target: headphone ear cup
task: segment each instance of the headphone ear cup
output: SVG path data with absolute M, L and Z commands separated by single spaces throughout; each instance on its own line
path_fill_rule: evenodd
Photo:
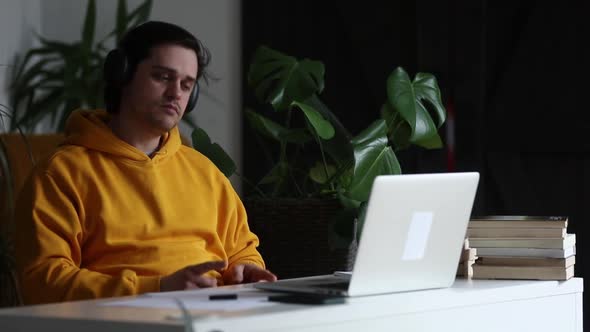
M 127 76 L 128 67 L 127 58 L 123 51 L 119 49 L 114 49 L 109 52 L 106 57 L 103 69 L 103 74 L 106 84 L 114 88 L 119 88 L 123 85 L 125 80 Z
M 199 94 L 199 86 L 197 82 L 195 82 L 195 84 L 191 92 L 186 108 L 185 113 L 188 113 L 192 111 L 195 107 L 196 106 Z

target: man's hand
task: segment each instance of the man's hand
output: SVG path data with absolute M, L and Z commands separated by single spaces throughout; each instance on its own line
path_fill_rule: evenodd
M 213 287 L 217 286 L 217 279 L 202 275 L 208 271 L 215 270 L 220 271 L 226 267 L 226 262 L 222 261 L 212 261 L 188 266 L 160 279 L 160 292 L 180 290 L 195 288 L 200 288 Z
M 224 271 L 223 276 L 224 283 L 228 285 L 231 284 L 235 284 L 255 282 L 262 281 L 276 281 L 277 277 L 269 271 L 261 268 L 256 265 L 252 264 L 235 264 L 231 268 Z

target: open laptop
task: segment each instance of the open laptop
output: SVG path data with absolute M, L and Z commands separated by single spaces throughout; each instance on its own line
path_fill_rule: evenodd
M 353 270 L 349 273 L 279 280 L 275 282 L 257 283 L 253 287 L 269 291 L 348 297 L 437 288 L 450 287 L 454 282 L 479 179 L 479 172 L 464 172 L 462 173 L 440 173 L 378 176 L 373 183 Z

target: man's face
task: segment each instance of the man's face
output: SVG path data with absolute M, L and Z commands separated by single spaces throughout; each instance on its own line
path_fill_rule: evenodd
M 135 74 L 130 83 L 124 87 L 122 96 L 121 115 L 130 119 L 136 124 L 138 129 L 144 131 L 159 135 L 168 131 L 178 124 L 184 113 L 190 94 L 196 82 L 198 63 L 195 52 L 191 49 L 171 44 L 167 44 L 151 48 L 150 56 L 138 64 Z

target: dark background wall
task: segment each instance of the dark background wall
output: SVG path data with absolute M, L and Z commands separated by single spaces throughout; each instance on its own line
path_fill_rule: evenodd
M 454 162 L 449 163 L 446 149 L 430 151 L 414 148 L 398 153 L 404 173 L 476 170 L 482 175 L 473 214 L 569 215 L 570 221 L 569 232 L 577 235 L 576 276 L 584 277 L 588 259 L 588 231 L 582 231 L 582 225 L 590 220 L 590 154 L 590 113 L 587 108 L 589 57 L 586 45 L 590 40 L 588 1 L 490 1 L 446 0 L 331 2 L 305 0 L 282 2 L 257 0 L 243 2 L 243 60 L 246 69 L 256 47 L 263 44 L 299 58 L 306 57 L 323 61 L 326 66 L 326 86 L 323 99 L 353 133 L 357 133 L 378 117 L 379 107 L 385 99 L 385 80 L 395 67 L 403 66 L 411 76 L 420 71 L 433 73 L 438 79 L 444 102 L 454 114 Z M 260 168 L 260 152 L 245 126 L 244 131 L 244 162 L 246 175 L 256 175 Z M 244 83 L 244 105 L 252 104 L 253 96 Z M 452 141 L 446 127 L 440 130 L 448 146 Z

